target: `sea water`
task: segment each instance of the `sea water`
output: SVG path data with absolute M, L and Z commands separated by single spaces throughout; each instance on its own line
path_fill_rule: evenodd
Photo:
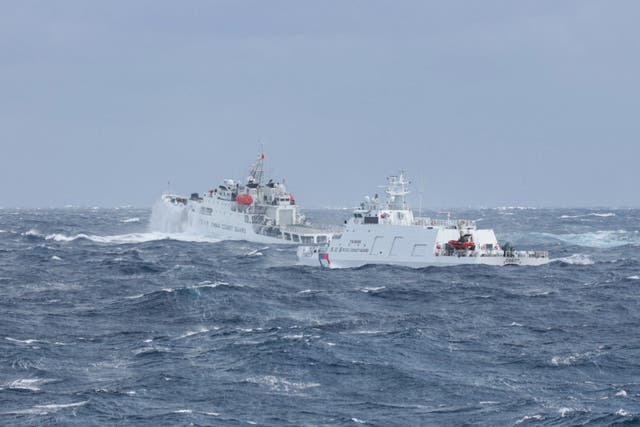
M 295 246 L 219 241 L 184 231 L 179 213 L 146 209 L 0 209 L 0 424 L 5 425 L 344 425 L 555 425 L 640 423 L 640 209 L 537 209 L 509 207 L 452 211 L 453 216 L 475 219 L 479 227 L 494 228 L 501 242 L 508 240 L 518 248 L 548 250 L 554 262 L 542 267 L 461 266 L 414 269 L 378 265 L 332 271 L 296 265 Z M 319 210 L 305 212 L 316 223 L 341 224 L 350 214 L 348 210 Z

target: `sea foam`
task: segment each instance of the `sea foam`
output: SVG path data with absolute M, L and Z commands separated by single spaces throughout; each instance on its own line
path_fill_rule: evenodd
M 617 215 L 614 213 L 609 213 L 611 212 L 607 213 L 591 213 L 579 215 L 563 215 L 558 218 L 561 219 L 574 219 L 578 218 L 595 217 L 607 218 L 608 217 L 614 217 Z
M 161 240 L 172 240 L 190 242 L 195 242 L 214 243 L 221 240 L 195 234 L 181 233 L 150 232 L 144 233 L 134 233 L 115 235 L 93 235 L 81 233 L 73 235 L 67 235 L 58 233 L 54 234 L 43 235 L 39 233 L 29 235 L 44 237 L 45 240 L 60 242 L 71 242 L 76 240 L 85 239 L 96 243 L 113 244 L 131 244 L 142 243 Z
M 591 265 L 595 263 L 588 255 L 582 254 L 574 254 L 570 256 L 562 258 L 554 259 L 551 261 L 557 262 L 561 262 L 566 264 L 577 265 Z
M 572 245 L 601 249 L 611 248 L 628 245 L 636 246 L 640 245 L 640 231 L 614 230 L 601 230 L 587 233 L 563 234 L 541 233 L 533 233 L 534 236 L 541 236 L 541 237 L 560 241 L 567 244 Z

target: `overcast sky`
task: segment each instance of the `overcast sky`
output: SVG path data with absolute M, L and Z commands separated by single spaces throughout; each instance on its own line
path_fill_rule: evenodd
M 526 205 L 531 206 L 640 206 L 640 24 L 640 3 L 636 1 L 332 1 L 36 1 L 0 1 L 0 206 L 151 206 L 170 180 L 173 192 L 205 191 L 227 177 L 244 178 L 263 140 L 270 172 L 278 179 L 283 177 L 302 206 L 354 206 L 364 195 L 377 192 L 387 176 L 404 168 L 413 179 L 415 192 L 423 181 L 425 207 Z

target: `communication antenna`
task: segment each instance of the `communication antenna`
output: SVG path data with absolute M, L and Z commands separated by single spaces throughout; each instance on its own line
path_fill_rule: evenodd
M 420 179 L 420 187 L 418 192 L 419 196 L 419 212 L 418 216 L 422 218 L 422 208 L 423 200 L 424 184 L 424 180 L 423 173 L 421 170 Z

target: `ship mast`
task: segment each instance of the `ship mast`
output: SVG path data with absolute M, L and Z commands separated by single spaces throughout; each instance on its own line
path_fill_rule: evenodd
M 398 210 L 406 210 L 407 208 L 406 198 L 405 197 L 409 192 L 407 188 L 410 183 L 410 181 L 406 179 L 404 170 L 401 170 L 399 176 L 392 176 L 388 177 L 388 184 L 385 191 L 388 196 L 388 205 L 389 209 Z
M 250 170 L 249 177 L 249 182 L 257 184 L 262 186 L 262 182 L 264 173 L 264 162 L 265 156 L 261 149 L 261 152 L 258 157 L 256 161 L 252 166 Z

